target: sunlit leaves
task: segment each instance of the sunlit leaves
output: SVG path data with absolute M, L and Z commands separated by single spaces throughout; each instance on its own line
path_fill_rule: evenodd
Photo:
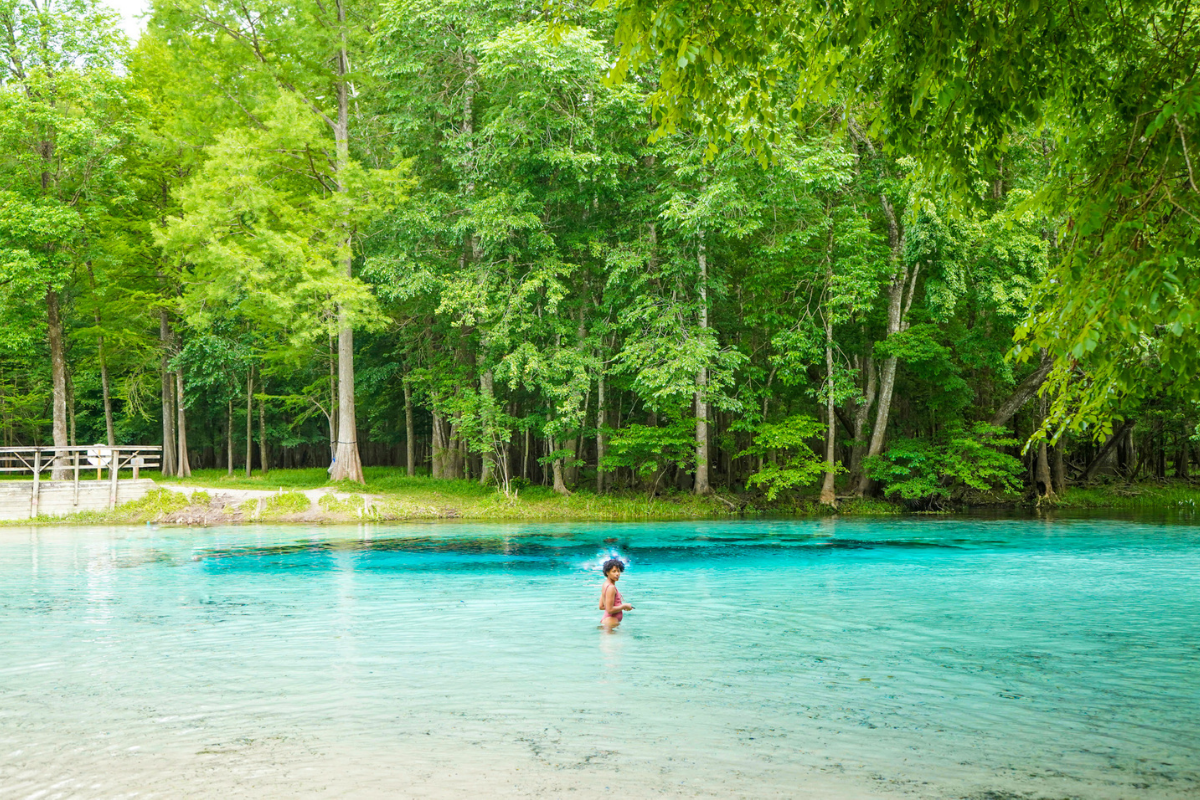
M 1200 369 L 1200 328 L 1193 300 L 1200 295 L 1196 268 L 1200 197 L 1195 175 L 1200 158 L 1200 85 L 1194 71 L 1200 56 L 1200 9 L 1184 1 L 1139 0 L 1120 5 L 1026 3 L 916 4 L 891 0 L 853 0 L 831 4 L 799 0 L 765 5 L 737 0 L 614 0 L 620 58 L 611 75 L 617 81 L 648 67 L 658 74 L 659 88 L 651 97 L 660 133 L 671 133 L 685 120 L 697 122 L 714 145 L 735 140 L 759 155 L 777 157 L 777 131 L 800 120 L 802 111 L 852 94 L 862 98 L 869 131 L 894 152 L 915 156 L 961 199 L 982 200 L 980 176 L 996 175 L 1020 131 L 1032 129 L 1043 135 L 1042 152 L 1050 179 L 1032 201 L 1051 220 L 1070 220 L 1062 235 L 1061 261 L 1050 269 L 1029 302 L 1038 310 L 1018 332 L 1029 353 L 1044 347 L 1060 359 L 1060 392 L 1075 359 L 1086 359 L 1097 393 L 1071 407 L 1057 406 L 1055 413 L 1081 427 L 1120 395 L 1135 399 Z M 1128 355 L 1142 335 L 1161 339 L 1160 371 L 1140 369 Z M 944 310 L 958 293 L 949 272 L 933 292 Z M 995 291 L 1006 312 L 1019 308 L 1021 297 Z M 1020 254 L 996 252 L 1001 259 L 1023 258 Z
M 767 500 L 775 500 L 781 491 L 813 485 L 827 471 L 841 471 L 837 465 L 827 463 L 813 450 L 812 443 L 820 440 L 824 425 L 808 415 L 794 415 L 776 423 L 764 423 L 755 428 L 752 445 L 738 456 L 755 456 L 765 459 L 762 467 L 748 478 L 748 484 L 765 488 Z
M 909 501 L 920 507 L 940 507 L 944 502 L 968 489 L 983 493 L 997 491 L 1015 491 L 1020 487 L 1021 462 L 1000 448 L 1015 446 L 1018 442 L 997 429 L 980 422 L 969 429 L 956 426 L 934 440 L 901 439 L 893 443 L 885 454 L 867 459 L 866 468 L 871 476 L 883 483 L 886 495 Z
M 208 158 L 193 179 L 178 193 L 182 214 L 156 235 L 160 247 L 185 268 L 184 310 L 192 323 L 202 329 L 235 310 L 265 328 L 282 330 L 297 344 L 335 332 L 335 308 L 345 308 L 359 326 L 371 324 L 377 313 L 372 296 L 363 284 L 347 276 L 336 258 L 354 226 L 368 224 L 372 216 L 393 207 L 403 184 L 394 171 L 369 171 L 352 164 L 335 177 L 328 151 L 328 134 L 320 120 L 291 95 L 282 94 L 272 108 L 263 111 L 264 128 L 227 130 L 208 150 Z M 350 188 L 347 192 L 333 191 L 338 179 Z
M 648 492 L 652 496 L 669 468 L 674 467 L 684 470 L 690 469 L 695 463 L 694 419 L 686 417 L 671 418 L 665 425 L 655 426 L 633 424 L 618 430 L 609 430 L 610 442 L 610 452 L 602 466 L 609 471 L 623 467 L 629 469 L 643 480 Z

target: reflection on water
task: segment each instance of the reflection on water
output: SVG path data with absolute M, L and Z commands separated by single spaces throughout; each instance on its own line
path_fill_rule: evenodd
M 1200 646 L 1195 627 L 1200 609 L 1200 527 L 1105 520 L 952 520 L 746 522 L 626 525 L 404 525 L 355 528 L 255 527 L 203 530 L 137 528 L 0 530 L 0 797 L 117 795 L 136 791 L 164 796 L 524 796 L 971 797 L 1186 797 L 1200 792 Z M 631 560 L 620 591 L 636 608 L 612 634 L 598 630 L 599 565 L 615 550 Z

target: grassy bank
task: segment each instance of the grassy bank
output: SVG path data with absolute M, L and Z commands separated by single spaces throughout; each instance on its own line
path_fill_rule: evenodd
M 797 497 L 767 505 L 760 498 L 724 492 L 701 498 L 686 492 L 672 492 L 650 498 L 641 492 L 615 492 L 599 495 L 583 487 L 566 498 L 541 485 L 522 486 L 511 499 L 471 480 L 435 480 L 425 476 L 408 477 L 403 469 L 382 467 L 364 468 L 365 485 L 329 482 L 326 469 L 277 470 L 265 475 L 228 475 L 222 470 L 197 470 L 190 479 L 163 479 L 151 474 L 164 489 L 110 511 L 81 513 L 65 519 L 41 517 L 35 523 L 128 524 L 151 522 L 210 525 L 249 522 L 333 522 L 455 519 L 479 521 L 625 521 L 715 519 L 768 514 L 775 516 L 814 517 L 829 514 L 811 497 Z M 896 514 L 897 506 L 870 498 L 844 503 L 840 513 L 850 515 Z
M 1104 485 L 1068 488 L 1055 507 L 1067 509 L 1119 509 L 1182 508 L 1188 510 L 1200 509 L 1200 486 L 1182 481 L 1165 482 L 1144 482 L 1136 484 L 1116 483 Z
M 599 495 L 584 488 L 565 498 L 540 485 L 522 486 L 513 498 L 506 498 L 490 488 L 469 480 L 434 480 L 426 476 L 409 477 L 399 468 L 371 467 L 364 469 L 366 484 L 331 483 L 324 469 L 276 470 L 265 476 L 226 475 L 222 470 L 199 470 L 189 479 L 158 479 L 164 489 L 110 511 L 80 513 L 66 519 L 41 517 L 36 523 L 123 524 L 154 522 L 207 525 L 252 522 L 334 522 L 455 519 L 481 521 L 626 521 L 712 519 L 761 515 L 801 518 L 824 516 L 830 512 L 816 504 L 816 495 L 793 495 L 768 505 L 762 497 L 724 492 L 703 498 L 679 491 L 648 499 L 644 493 L 621 492 Z M 1178 509 L 1194 511 L 1200 502 L 1200 486 L 1179 481 L 1169 483 L 1115 484 L 1070 488 L 1053 507 L 1060 509 Z M 837 512 L 842 516 L 880 516 L 906 513 L 901 505 L 879 499 L 844 500 Z M 996 497 L 989 507 L 1023 507 Z
M 220 470 L 198 470 L 191 478 L 160 480 L 163 485 L 225 489 L 265 489 L 279 492 L 325 490 L 382 496 L 381 508 L 391 506 L 392 518 L 444 517 L 477 520 L 640 520 L 709 519 L 762 514 L 803 517 L 826 516 L 829 512 L 818 505 L 817 495 L 792 497 L 770 504 L 761 497 L 720 491 L 703 498 L 684 492 L 668 492 L 649 499 L 644 492 L 624 491 L 599 495 L 584 486 L 565 498 L 544 485 L 529 485 L 519 488 L 514 498 L 506 498 L 492 488 L 471 480 L 435 480 L 426 476 L 408 477 L 403 469 L 388 467 L 368 467 L 364 469 L 365 486 L 348 483 L 330 483 L 324 469 L 277 470 L 265 476 L 228 475 Z M 887 515 L 900 513 L 899 506 L 880 500 L 865 498 L 844 502 L 838 512 L 850 515 Z M 404 513 L 405 508 L 434 509 L 436 513 Z
M 228 476 L 220 470 L 197 471 L 190 479 L 162 479 L 161 485 L 186 489 L 195 487 L 218 493 L 227 490 L 266 490 L 282 494 L 322 492 L 319 516 L 332 519 L 359 518 L 364 515 L 385 519 L 431 519 L 564 521 L 577 520 L 648 520 L 721 518 L 744 513 L 736 499 L 724 502 L 714 497 L 698 497 L 683 493 L 650 498 L 640 493 L 616 493 L 599 495 L 583 489 L 563 498 L 544 485 L 522 486 L 511 499 L 471 480 L 435 480 L 425 476 L 408 477 L 402 469 L 383 467 L 364 468 L 365 486 L 346 482 L 331 484 L 324 469 L 276 470 L 265 476 Z M 368 503 L 355 500 L 360 497 L 374 500 Z

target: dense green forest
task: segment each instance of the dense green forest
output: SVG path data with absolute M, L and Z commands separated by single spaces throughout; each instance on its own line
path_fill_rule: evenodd
M 1105 476 L 1187 478 L 1200 456 L 1200 188 L 1200 15 L 1190 3 L 935 4 L 874 1 L 753 5 L 733 0 L 544 5 L 503 0 L 155 0 L 145 34 L 131 46 L 108 11 L 90 0 L 0 0 L 0 444 L 163 443 L 166 474 L 220 466 L 230 472 L 330 465 L 332 479 L 361 480 L 363 465 L 396 465 L 440 479 L 472 478 L 509 494 L 530 482 L 568 491 L 818 493 L 821 502 L 876 493 L 926 508 L 984 492 L 1051 499 L 1068 485 Z

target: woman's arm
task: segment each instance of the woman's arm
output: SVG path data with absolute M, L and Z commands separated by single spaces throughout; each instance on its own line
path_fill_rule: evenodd
M 602 607 L 607 613 L 612 614 L 615 612 L 632 610 L 633 606 L 629 603 L 625 603 L 620 606 L 614 606 L 616 593 L 616 589 L 614 585 L 609 585 L 604 588 L 602 596 Z

